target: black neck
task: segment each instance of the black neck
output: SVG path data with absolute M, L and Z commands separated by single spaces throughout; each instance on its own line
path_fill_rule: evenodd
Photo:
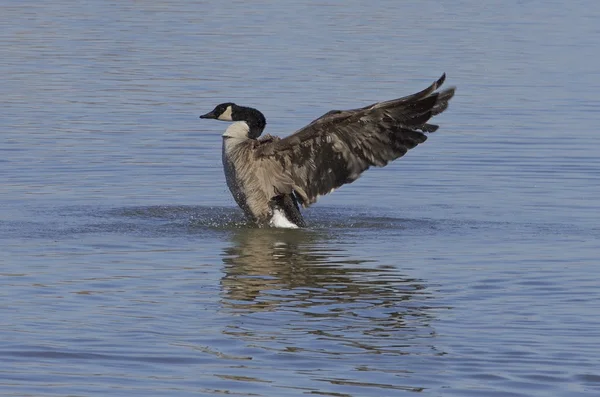
M 262 133 L 266 125 L 266 120 L 263 114 L 259 111 L 253 108 L 237 106 L 232 115 L 234 120 L 243 120 L 248 124 L 249 128 L 248 137 L 252 139 L 257 139 Z

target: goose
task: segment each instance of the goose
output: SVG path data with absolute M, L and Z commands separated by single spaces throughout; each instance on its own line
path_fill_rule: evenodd
M 249 221 L 259 227 L 297 228 L 306 227 L 306 223 L 300 211 L 300 207 L 307 207 L 316 202 L 321 195 L 329 194 L 339 187 L 354 181 L 371 166 L 384 167 L 391 161 L 403 156 L 409 150 L 426 141 L 428 133 L 436 131 L 440 126 L 428 123 L 430 118 L 445 111 L 455 92 L 455 86 L 438 91 L 447 77 L 444 73 L 438 80 L 420 92 L 399 98 L 376 103 L 358 109 L 330 111 L 294 133 L 284 138 L 268 135 L 261 135 L 266 125 L 265 116 L 257 109 L 237 105 L 232 102 L 222 103 L 199 118 L 232 122 L 223 133 L 222 158 L 227 184 L 236 202 L 244 212 Z

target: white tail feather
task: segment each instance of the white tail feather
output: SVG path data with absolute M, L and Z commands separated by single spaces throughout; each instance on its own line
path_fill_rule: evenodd
M 278 228 L 287 228 L 296 229 L 299 227 L 290 221 L 285 215 L 285 214 L 282 210 L 278 208 L 274 208 L 272 217 L 270 221 L 270 226 Z

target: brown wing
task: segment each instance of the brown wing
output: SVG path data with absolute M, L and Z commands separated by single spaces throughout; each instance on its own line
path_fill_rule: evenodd
M 444 111 L 455 92 L 455 87 L 436 92 L 445 80 L 445 74 L 429 87 L 417 93 L 401 98 L 383 102 L 379 102 L 363 108 L 343 111 L 332 111 L 315 120 L 292 135 L 280 140 L 267 140 L 258 146 L 256 152 L 257 158 L 284 173 L 293 182 L 291 186 L 276 186 L 276 190 L 283 192 L 295 191 L 302 206 L 307 206 L 315 202 L 319 196 L 329 193 L 343 184 L 354 182 L 369 166 L 383 167 L 390 161 L 402 156 L 410 149 L 425 141 L 428 137 L 422 132 L 432 132 L 438 129 L 437 125 L 427 123 L 431 117 Z

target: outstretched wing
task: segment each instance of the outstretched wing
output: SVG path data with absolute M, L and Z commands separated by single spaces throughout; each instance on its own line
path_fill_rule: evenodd
M 304 207 L 315 202 L 319 196 L 329 193 L 343 184 L 354 182 L 369 166 L 383 167 L 389 162 L 404 155 L 407 151 L 428 139 L 424 132 L 435 132 L 439 126 L 427 123 L 431 117 L 444 111 L 455 92 L 454 87 L 435 92 L 445 81 L 445 74 L 426 89 L 412 95 L 384 102 L 379 102 L 363 108 L 343 111 L 331 111 L 284 139 L 266 140 L 256 147 L 256 158 L 285 173 L 287 181 L 284 186 L 273 186 L 276 190 L 283 193 L 293 190 Z

